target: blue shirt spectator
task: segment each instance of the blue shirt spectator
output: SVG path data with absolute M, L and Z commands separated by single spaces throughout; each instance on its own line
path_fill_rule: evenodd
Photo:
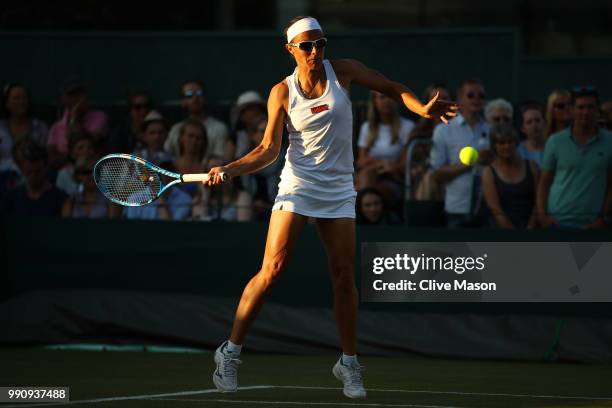
M 461 165 L 459 159 L 459 152 L 463 147 L 471 146 L 477 149 L 489 149 L 489 125 L 482 119 L 473 126 L 468 123 L 462 114 L 458 114 L 456 118 L 450 121 L 448 125 L 440 124 L 434 129 L 433 138 L 433 145 L 431 151 L 431 165 L 435 172 L 445 165 Z M 469 214 L 472 209 L 472 195 L 475 177 L 472 171 L 466 171 L 446 183 L 445 204 L 445 211 L 450 214 Z
M 191 213 L 191 209 L 192 199 L 190 195 L 178 188 L 172 187 L 162 194 L 159 199 L 145 206 L 133 207 L 124 207 L 124 216 L 129 219 L 137 219 L 156 220 L 160 219 L 183 220 L 187 218 Z
M 606 197 L 609 173 L 612 169 L 612 132 L 600 128 L 586 143 L 578 143 L 572 134 L 570 127 L 552 135 L 546 145 L 542 169 L 554 174 L 554 178 L 550 188 L 547 204 L 547 212 L 558 221 L 560 226 L 583 227 L 595 221 L 601 213 L 603 204 Z
M 571 127 L 552 135 L 546 143 L 541 178 L 538 188 L 538 209 L 541 224 L 545 227 L 600 228 L 605 227 L 605 218 L 609 216 L 612 205 L 612 133 L 598 127 L 598 93 L 593 87 L 573 89 L 571 96 L 573 123 Z
M 533 162 L 540 168 L 542 165 L 544 154 L 543 150 L 536 151 L 530 150 L 526 147 L 526 142 L 522 142 L 517 148 L 517 154 L 522 158 Z

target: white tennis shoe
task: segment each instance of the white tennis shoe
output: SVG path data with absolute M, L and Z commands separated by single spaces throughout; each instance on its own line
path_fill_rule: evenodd
M 332 371 L 335 377 L 343 383 L 343 392 L 346 397 L 355 399 L 358 398 L 366 398 L 366 391 L 363 384 L 362 372 L 364 371 L 364 367 L 358 364 L 349 366 L 342 363 L 342 356 L 334 366 Z
M 237 354 L 228 353 L 226 350 L 227 340 L 216 350 L 214 358 L 216 365 L 216 369 L 213 374 L 213 383 L 219 391 L 224 393 L 231 392 L 236 392 L 238 387 L 238 380 L 237 376 L 238 372 L 238 365 L 242 363 Z

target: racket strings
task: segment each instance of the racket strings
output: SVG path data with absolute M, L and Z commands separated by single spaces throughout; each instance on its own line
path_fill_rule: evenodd
M 157 197 L 162 187 L 162 183 L 158 173 L 148 168 L 142 163 L 129 159 L 117 157 L 113 157 L 102 161 L 96 166 L 95 179 L 101 191 L 107 198 L 125 205 L 142 205 L 150 202 Z

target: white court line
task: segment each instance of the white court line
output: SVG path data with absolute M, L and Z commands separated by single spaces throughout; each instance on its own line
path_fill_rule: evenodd
M 450 395 L 477 396 L 493 396 L 506 397 L 529 398 L 562 399 L 595 400 L 603 400 L 612 401 L 612 396 L 608 397 L 573 396 L 552 395 L 522 394 L 498 393 L 463 392 L 457 391 L 445 391 L 423 390 L 382 389 L 370 388 L 366 387 L 367 391 L 380 392 L 411 393 Z M 269 386 L 272 388 L 305 389 L 336 390 L 340 390 L 343 388 L 333 387 L 301 386 Z
M 378 392 L 409 393 L 418 394 L 447 395 L 478 396 L 504 397 L 527 398 L 558 399 L 587 400 L 600 401 L 598 400 L 612 401 L 612 397 L 565 396 L 559 395 L 516 394 L 504 393 L 490 393 L 447 391 L 421 390 L 383 389 L 368 388 L 367 391 Z M 55 403 L 21 404 L 15 405 L 1 405 L 0 408 L 19 408 L 45 406 L 58 406 L 115 401 L 154 399 L 168 397 L 174 397 L 218 393 L 218 389 L 206 389 L 202 390 L 187 391 L 171 393 L 117 397 L 100 398 L 87 400 L 79 400 L 67 402 Z M 239 390 L 274 389 L 337 390 L 343 389 L 336 387 L 300 386 L 290 386 L 260 385 L 256 386 L 239 387 Z M 412 405 L 403 405 L 405 407 L 436 407 L 438 406 Z M 315 403 L 305 402 L 300 404 L 320 405 L 331 404 L 333 403 Z M 250 401 L 256 405 L 257 401 Z M 380 406 L 393 406 L 391 405 L 377 405 Z M 396 407 L 403 407 L 400 404 Z M 207 400 L 197 400 L 201 402 Z M 353 404 L 356 405 L 364 405 L 362 404 Z
M 216 393 L 220 392 L 216 389 L 210 389 L 187 391 L 169 393 L 145 395 L 100 398 L 85 400 L 78 400 L 66 402 L 50 403 L 25 404 L 21 403 L 14 405 L 0 405 L 0 408 L 19 408 L 45 406 L 58 406 L 79 404 L 130 400 L 142 400 L 169 397 L 186 396 Z M 240 390 L 266 389 L 273 388 L 275 386 L 259 385 L 257 386 L 253 386 L 239 387 Z
M 178 401 L 197 402 L 201 403 L 206 402 L 234 403 L 253 404 L 280 405 L 294 405 L 317 406 L 348 406 L 381 407 L 404 408 L 462 408 L 455 406 L 425 405 L 405 404 L 394 404 L 372 403 L 331 402 L 285 401 L 270 401 L 248 400 L 215 399 L 190 399 L 168 398 L 151 399 L 153 400 L 172 401 Z

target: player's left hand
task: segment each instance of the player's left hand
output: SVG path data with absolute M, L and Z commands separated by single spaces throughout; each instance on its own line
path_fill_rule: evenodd
M 423 107 L 423 111 L 420 115 L 426 118 L 432 118 L 439 119 L 446 124 L 448 124 L 449 120 L 456 116 L 459 109 L 459 105 L 454 102 L 439 99 L 439 92 L 437 92 L 431 100 Z

